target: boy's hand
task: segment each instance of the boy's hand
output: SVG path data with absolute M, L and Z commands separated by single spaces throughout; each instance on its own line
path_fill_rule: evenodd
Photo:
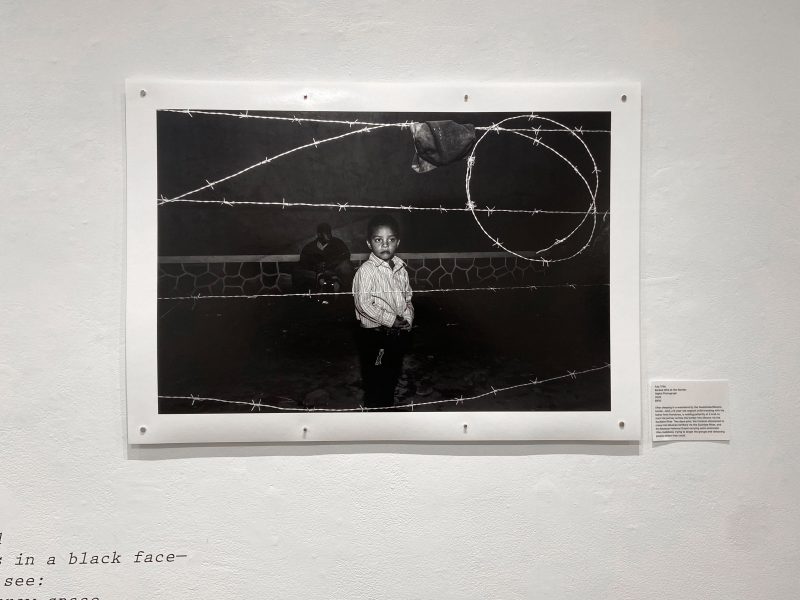
M 393 328 L 398 328 L 406 331 L 410 330 L 412 326 L 410 322 L 406 320 L 401 316 L 397 316 L 393 324 Z

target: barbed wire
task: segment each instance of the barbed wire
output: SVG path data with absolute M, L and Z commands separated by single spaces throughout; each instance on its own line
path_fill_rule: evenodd
M 487 236 L 494 246 L 518 258 L 547 265 L 551 262 L 562 262 L 578 256 L 590 246 L 597 224 L 596 198 L 600 171 L 592 154 L 582 137 L 586 130 L 581 127 L 571 128 L 550 118 L 532 113 L 508 117 L 490 126 L 477 128 L 484 132 L 473 146 L 467 161 L 465 188 L 467 201 L 465 208 L 471 212 L 481 231 Z M 480 210 L 472 198 L 470 184 L 476 160 L 476 151 L 480 143 L 492 132 L 498 133 L 511 133 L 530 140 L 534 146 L 543 147 L 564 161 L 583 181 L 590 193 L 591 201 L 587 210 L 583 213 L 583 219 L 565 236 L 557 239 L 550 245 L 535 251 L 536 255 L 546 252 L 570 239 L 583 225 L 591 214 L 592 228 L 585 244 L 569 256 L 549 259 L 525 256 L 506 247 L 498 237 L 493 237 L 480 220 L 476 212 L 485 211 L 489 217 L 496 209 L 488 207 Z M 578 167 L 571 161 L 540 138 L 541 127 L 521 128 L 504 128 L 503 123 L 523 118 L 529 121 L 541 120 L 556 126 L 559 130 L 570 134 L 582 144 L 592 162 L 595 179 L 594 192 Z M 370 123 L 366 126 L 320 140 L 312 138 L 312 142 L 295 147 L 271 157 L 267 157 L 236 172 L 212 181 L 207 180 L 205 185 L 171 198 L 162 197 L 157 201 L 160 205 L 183 200 L 190 200 L 188 196 L 214 187 L 219 184 L 239 176 L 253 169 L 273 162 L 292 153 L 343 139 L 350 136 L 387 128 L 411 128 L 412 122 L 406 121 L 401 123 Z M 316 119 L 292 117 L 270 117 L 255 115 L 274 120 L 333 124 L 364 125 L 356 119 L 352 121 L 329 119 Z M 170 112 L 177 112 L 192 115 L 192 110 L 166 109 Z M 210 113 L 234 117 L 234 113 L 205 111 Z M 338 210 L 346 210 L 348 203 L 336 203 Z M 240 119 L 249 117 L 249 113 L 239 113 Z M 220 204 L 233 204 L 223 198 Z M 409 210 L 416 209 L 416 207 L 400 207 Z M 443 213 L 445 207 L 438 207 Z M 285 201 L 279 205 L 286 207 Z
M 465 178 L 465 185 L 467 200 L 467 208 L 472 209 L 472 214 L 481 231 L 492 241 L 494 246 L 526 261 L 537 262 L 547 265 L 551 262 L 561 262 L 572 259 L 582 253 L 590 246 L 596 227 L 597 219 L 596 198 L 599 187 L 599 175 L 600 171 L 592 154 L 588 147 L 578 134 L 572 131 L 566 126 L 554 120 L 534 114 L 509 117 L 492 126 L 477 140 L 467 160 L 467 168 Z M 537 254 L 549 251 L 554 247 L 569 240 L 583 225 L 591 213 L 592 217 L 592 228 L 585 244 L 571 255 L 566 257 L 550 259 L 527 257 L 506 247 L 497 236 L 493 238 L 476 214 L 477 205 L 472 200 L 470 185 L 476 160 L 475 154 L 478 146 L 493 130 L 498 133 L 507 131 L 528 139 L 536 146 L 544 147 L 570 166 L 583 182 L 590 194 L 591 201 L 580 222 L 564 237 L 556 239 L 553 244 L 536 251 Z M 594 191 L 576 165 L 555 149 L 543 142 L 537 132 L 532 138 L 530 135 L 502 127 L 503 123 L 523 118 L 533 121 L 537 119 L 546 121 L 564 129 L 580 141 L 592 162 L 595 179 L 595 186 Z
M 610 364 L 606 364 L 600 367 L 591 368 L 580 371 L 569 371 L 564 375 L 540 380 L 533 379 L 523 383 L 497 388 L 491 387 L 490 391 L 468 397 L 461 396 L 457 398 L 452 398 L 409 403 L 384 407 L 370 407 L 360 406 L 356 408 L 292 408 L 264 403 L 260 397 L 249 401 L 237 400 L 232 400 L 191 395 L 158 395 L 159 399 L 191 400 L 192 406 L 197 402 L 213 402 L 232 405 L 250 406 L 252 412 L 257 410 L 266 409 L 284 412 L 310 412 L 343 413 L 385 411 L 403 409 L 409 409 L 413 411 L 415 407 L 421 407 L 452 403 L 456 405 L 508 391 L 552 382 L 567 379 L 575 380 L 578 376 L 610 368 Z M 289 398 L 277 396 L 285 400 L 294 401 Z
M 312 292 L 301 292 L 266 294 L 215 295 L 195 295 L 158 297 L 157 300 L 192 300 L 215 299 L 257 299 L 261 298 L 318 297 L 354 296 L 354 292 L 350 291 L 342 292 Z M 573 289 L 591 287 L 608 287 L 609 283 L 579 284 L 561 284 L 514 286 L 476 287 L 466 288 L 442 288 L 413 290 L 413 294 L 478 291 L 487 291 L 494 292 L 514 290 L 525 290 L 536 291 L 540 289 L 565 288 Z M 403 290 L 382 290 L 381 293 L 393 294 L 405 294 Z M 370 295 L 374 292 L 362 292 L 358 295 Z
M 265 158 L 236 172 L 220 178 L 214 181 L 206 180 L 206 185 L 194 189 L 167 200 L 177 200 L 207 189 L 214 189 L 214 186 L 239 176 L 253 169 L 273 162 L 290 154 L 313 147 L 316 148 L 323 144 L 325 144 L 358 134 L 371 132 L 379 129 L 391 127 L 407 127 L 411 124 L 399 123 L 394 124 L 380 124 L 346 132 L 346 133 L 318 140 L 312 138 L 312 142 L 285 151 L 274 156 Z
M 384 125 L 384 123 L 361 121 L 357 119 L 351 120 L 321 119 L 295 116 L 287 117 L 268 115 L 258 115 L 250 114 L 249 111 L 238 112 L 180 109 L 160 109 L 160 111 L 186 114 L 191 117 L 197 115 L 223 116 L 241 119 L 256 119 L 299 123 L 304 122 L 326 124 L 338 124 L 347 125 L 351 127 L 355 125 L 370 126 Z M 571 128 L 577 134 L 592 133 L 598 133 L 609 134 L 611 130 L 601 129 L 587 129 L 580 126 Z M 531 128 L 516 130 L 538 133 L 562 133 L 567 132 L 562 128 L 556 129 Z M 475 130 L 491 130 L 493 126 L 477 126 Z M 407 120 L 407 127 L 416 122 Z
M 446 207 L 440 206 L 429 207 L 408 205 L 374 205 L 343 203 L 320 203 L 280 201 L 246 201 L 236 200 L 230 201 L 225 198 L 221 200 L 193 198 L 170 199 L 162 197 L 158 201 L 158 205 L 177 203 L 211 204 L 225 206 L 248 205 L 255 205 L 274 206 L 284 208 L 300 207 L 323 208 L 334 208 L 345 212 L 349 209 L 365 209 L 411 211 L 424 211 L 445 213 L 452 212 L 475 212 L 486 213 L 488 217 L 495 213 L 527 214 L 532 216 L 540 214 L 553 215 L 584 215 L 585 211 L 554 210 L 536 209 L 506 209 L 491 207 L 477 207 L 473 209 L 466 207 Z M 610 210 L 597 213 L 601 215 L 610 215 Z

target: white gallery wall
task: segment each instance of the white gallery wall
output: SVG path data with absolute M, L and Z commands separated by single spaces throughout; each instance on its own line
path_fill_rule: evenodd
M 102 600 L 146 598 L 343 598 L 788 599 L 800 596 L 800 441 L 800 309 L 798 212 L 800 4 L 788 1 L 456 2 L 207 2 L 4 1 L 0 6 L 0 552 L 0 598 L 98 597 Z M 129 447 L 125 436 L 124 355 L 125 164 L 124 79 L 130 77 L 231 80 L 427 82 L 641 81 L 642 91 L 641 287 L 643 440 L 640 444 L 420 444 L 257 445 L 149 448 Z M 646 384 L 649 378 L 729 379 L 733 433 L 731 442 L 651 444 Z M 70 553 L 109 554 L 123 554 L 123 565 L 68 565 Z M 131 563 L 138 550 L 188 555 L 171 563 Z M 14 565 L 19 553 L 36 557 L 36 565 Z

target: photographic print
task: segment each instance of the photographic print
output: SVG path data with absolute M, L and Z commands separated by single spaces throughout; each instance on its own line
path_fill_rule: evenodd
M 208 104 L 195 88 L 180 88 L 173 104 L 166 93 L 146 113 L 149 148 L 145 177 L 150 205 L 141 213 L 148 230 L 147 242 L 129 230 L 129 242 L 155 257 L 146 286 L 156 294 L 143 302 L 155 309 L 145 316 L 150 347 L 155 349 L 143 416 L 190 433 L 194 424 L 213 428 L 214 420 L 249 419 L 244 439 L 283 439 L 281 422 L 294 431 L 302 419 L 303 439 L 375 439 L 374 426 L 387 439 L 438 439 L 430 428 L 457 424 L 463 439 L 470 427 L 457 419 L 467 414 L 488 439 L 505 439 L 502 423 L 521 419 L 537 428 L 551 427 L 553 438 L 568 436 L 570 416 L 615 427 L 614 437 L 626 434 L 612 380 L 613 319 L 612 241 L 636 239 L 635 211 L 619 221 L 614 201 L 612 144 L 618 143 L 614 108 L 600 103 L 577 110 L 565 101 L 560 111 L 549 102 L 531 103 L 527 110 L 482 106 L 467 94 L 425 105 L 423 92 L 402 111 L 379 100 L 371 111 L 369 91 L 352 92 L 359 100 L 313 102 L 321 93 L 295 93 L 261 108 L 227 93 L 225 104 Z M 131 86 L 129 104 L 148 100 L 149 88 Z M 153 438 L 153 427 L 129 425 L 136 436 Z M 638 342 L 625 350 L 638 371 Z M 216 441 L 189 433 L 187 441 Z M 627 435 L 638 430 L 638 422 L 629 423 Z M 358 423 L 368 424 L 373 433 L 358 430 Z M 504 431 L 519 438 L 518 425 Z M 624 107 L 629 98 L 614 96 Z

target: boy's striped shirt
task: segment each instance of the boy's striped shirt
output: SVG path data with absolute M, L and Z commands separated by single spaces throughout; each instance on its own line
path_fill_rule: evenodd
M 393 266 L 371 253 L 368 260 L 363 263 L 356 273 L 353 282 L 353 293 L 356 317 L 364 328 L 375 328 L 382 325 L 388 327 L 393 326 L 396 316 L 401 316 L 409 322 L 413 322 L 414 310 L 411 303 L 412 293 L 407 270 L 403 261 L 395 256 L 392 260 Z

